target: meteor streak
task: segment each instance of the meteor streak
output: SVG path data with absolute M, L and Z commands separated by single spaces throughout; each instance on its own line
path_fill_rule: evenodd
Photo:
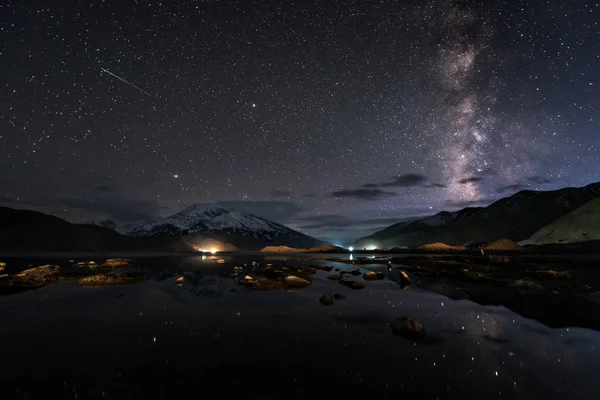
M 107 73 L 118 79 L 132 87 L 133 87 L 140 91 L 149 96 L 153 96 L 151 94 L 147 92 L 135 85 L 120 77 L 106 69 L 102 68 L 101 69 L 102 71 Z

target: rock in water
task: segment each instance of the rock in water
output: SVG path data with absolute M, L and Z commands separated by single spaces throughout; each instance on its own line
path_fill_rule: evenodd
M 302 288 L 306 287 L 310 285 L 310 282 L 305 279 L 292 275 L 285 277 L 285 281 L 284 279 L 285 285 L 289 288 Z
M 338 281 L 342 279 L 343 277 L 343 275 L 339 274 L 335 274 L 333 275 L 329 275 L 327 278 L 327 279 L 332 280 L 338 280 Z
M 337 300 L 342 300 L 346 299 L 346 296 L 345 296 L 341 294 L 337 293 L 333 295 L 334 299 Z
M 328 294 L 324 295 L 319 299 L 319 300 L 321 304 L 326 305 L 333 305 L 334 303 L 334 299 L 332 295 Z
M 365 285 L 355 281 L 350 281 L 340 280 L 339 283 L 351 288 L 352 289 L 357 290 L 364 289 L 365 287 Z
M 182 286 L 184 283 L 184 278 L 183 276 L 176 278 L 175 284 L 178 286 Z
M 403 289 L 406 289 L 411 283 L 412 285 L 412 281 L 410 278 L 404 271 L 400 271 L 400 284 Z
M 427 335 L 424 325 L 420 322 L 413 319 L 409 317 L 402 317 L 398 318 L 389 325 L 394 335 L 401 336 L 408 339 L 416 341 L 424 339 Z
M 369 281 L 382 280 L 384 277 L 383 273 L 379 272 L 375 272 L 369 271 L 371 272 L 367 272 L 363 275 L 363 279 L 366 281 Z

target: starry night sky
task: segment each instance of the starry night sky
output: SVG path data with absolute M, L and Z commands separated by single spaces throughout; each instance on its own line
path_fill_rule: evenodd
M 525 188 L 542 190 L 583 185 L 600 179 L 600 6 L 597 1 L 367 1 L 187 1 L 167 2 L 135 0 L 77 1 L 7 0 L 0 7 L 0 205 L 40 210 L 80 223 L 110 218 L 125 221 L 173 213 L 193 203 L 217 203 L 270 218 L 334 243 L 355 239 L 401 219 L 474 205 L 482 205 Z

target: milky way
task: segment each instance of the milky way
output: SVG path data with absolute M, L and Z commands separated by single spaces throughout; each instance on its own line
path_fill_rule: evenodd
M 600 68 L 600 5 L 582 0 L 570 2 L 408 1 L 317 1 L 313 2 L 215 1 L 139 2 L 66 0 L 58 5 L 11 1 L 0 4 L 0 161 L 1 205 L 42 210 L 75 221 L 95 221 L 106 218 L 126 220 L 170 214 L 192 203 L 226 202 L 227 206 L 251 211 L 328 240 L 349 240 L 403 218 L 489 202 L 522 189 L 550 189 L 600 180 L 599 72 Z

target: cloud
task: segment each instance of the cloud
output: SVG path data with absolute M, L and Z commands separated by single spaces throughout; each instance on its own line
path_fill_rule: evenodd
M 333 221 L 342 219 L 346 219 L 348 218 L 344 216 L 339 214 L 318 214 L 316 215 L 312 215 L 296 217 L 294 220 L 296 221 L 307 222 L 312 222 Z
M 442 188 L 446 188 L 447 186 L 447 185 L 439 183 L 431 183 L 433 184 L 429 184 L 428 187 Z
M 520 183 L 516 183 L 516 184 L 509 185 L 497 188 L 495 193 L 505 193 L 511 191 L 516 192 L 525 189 L 527 186 Z
M 303 194 L 302 197 L 308 198 L 312 198 L 316 197 L 316 195 L 312 193 L 306 193 L 308 194 Z
M 492 203 L 495 199 L 481 199 L 477 200 L 459 200 L 461 201 L 448 200 L 444 202 L 444 206 L 447 207 L 460 208 L 473 207 L 486 206 Z
M 269 194 L 270 196 L 275 197 L 287 197 L 291 196 L 291 192 L 290 191 L 277 189 L 278 190 L 271 191 Z
M 69 199 L 64 197 L 63 199 L 45 199 L 46 205 L 51 206 L 62 205 L 69 208 L 84 210 L 92 213 L 105 214 L 117 221 L 125 222 L 156 218 L 164 208 L 157 201 L 139 200 L 127 200 L 119 198 L 94 198 L 90 199 L 76 198 Z
M 540 184 L 551 184 L 552 182 L 552 180 L 543 177 L 538 175 L 534 175 L 527 178 L 528 181 L 533 183 Z
M 317 222 L 310 224 L 299 226 L 298 229 L 308 229 L 306 230 L 315 229 L 340 230 L 347 230 L 344 228 L 355 227 L 361 227 L 362 230 L 366 226 L 377 225 L 373 229 L 377 230 L 397 223 L 409 220 L 413 220 L 414 218 L 407 219 L 397 218 L 378 218 L 376 219 L 357 220 L 351 219 L 345 219 Z
M 142 219 L 152 219 L 158 216 L 158 214 L 166 208 L 154 201 L 138 200 L 127 200 L 120 198 L 48 198 L 40 197 L 26 200 L 4 197 L 0 199 L 0 203 L 10 204 L 14 206 L 18 206 L 30 208 L 45 213 L 52 213 L 59 209 L 82 210 L 92 214 L 98 214 L 99 218 L 103 218 L 108 217 L 115 220 L 124 222 L 135 221 Z
M 404 174 L 406 175 L 393 176 L 390 181 L 383 182 L 379 183 L 368 183 L 361 185 L 361 188 L 368 189 L 376 188 L 381 187 L 405 187 L 424 186 L 428 179 L 426 176 L 418 174 Z
M 97 186 L 93 186 L 93 190 L 104 193 L 113 191 L 113 186 L 109 185 L 95 185 Z
M 330 197 L 341 198 L 351 198 L 361 200 L 375 200 L 388 197 L 394 196 L 397 194 L 393 192 L 389 192 L 379 189 L 358 188 L 360 189 L 345 189 L 337 191 L 330 193 Z
M 473 176 L 465 178 L 459 180 L 458 182 L 461 184 L 474 183 L 483 181 L 484 179 L 483 177 Z

